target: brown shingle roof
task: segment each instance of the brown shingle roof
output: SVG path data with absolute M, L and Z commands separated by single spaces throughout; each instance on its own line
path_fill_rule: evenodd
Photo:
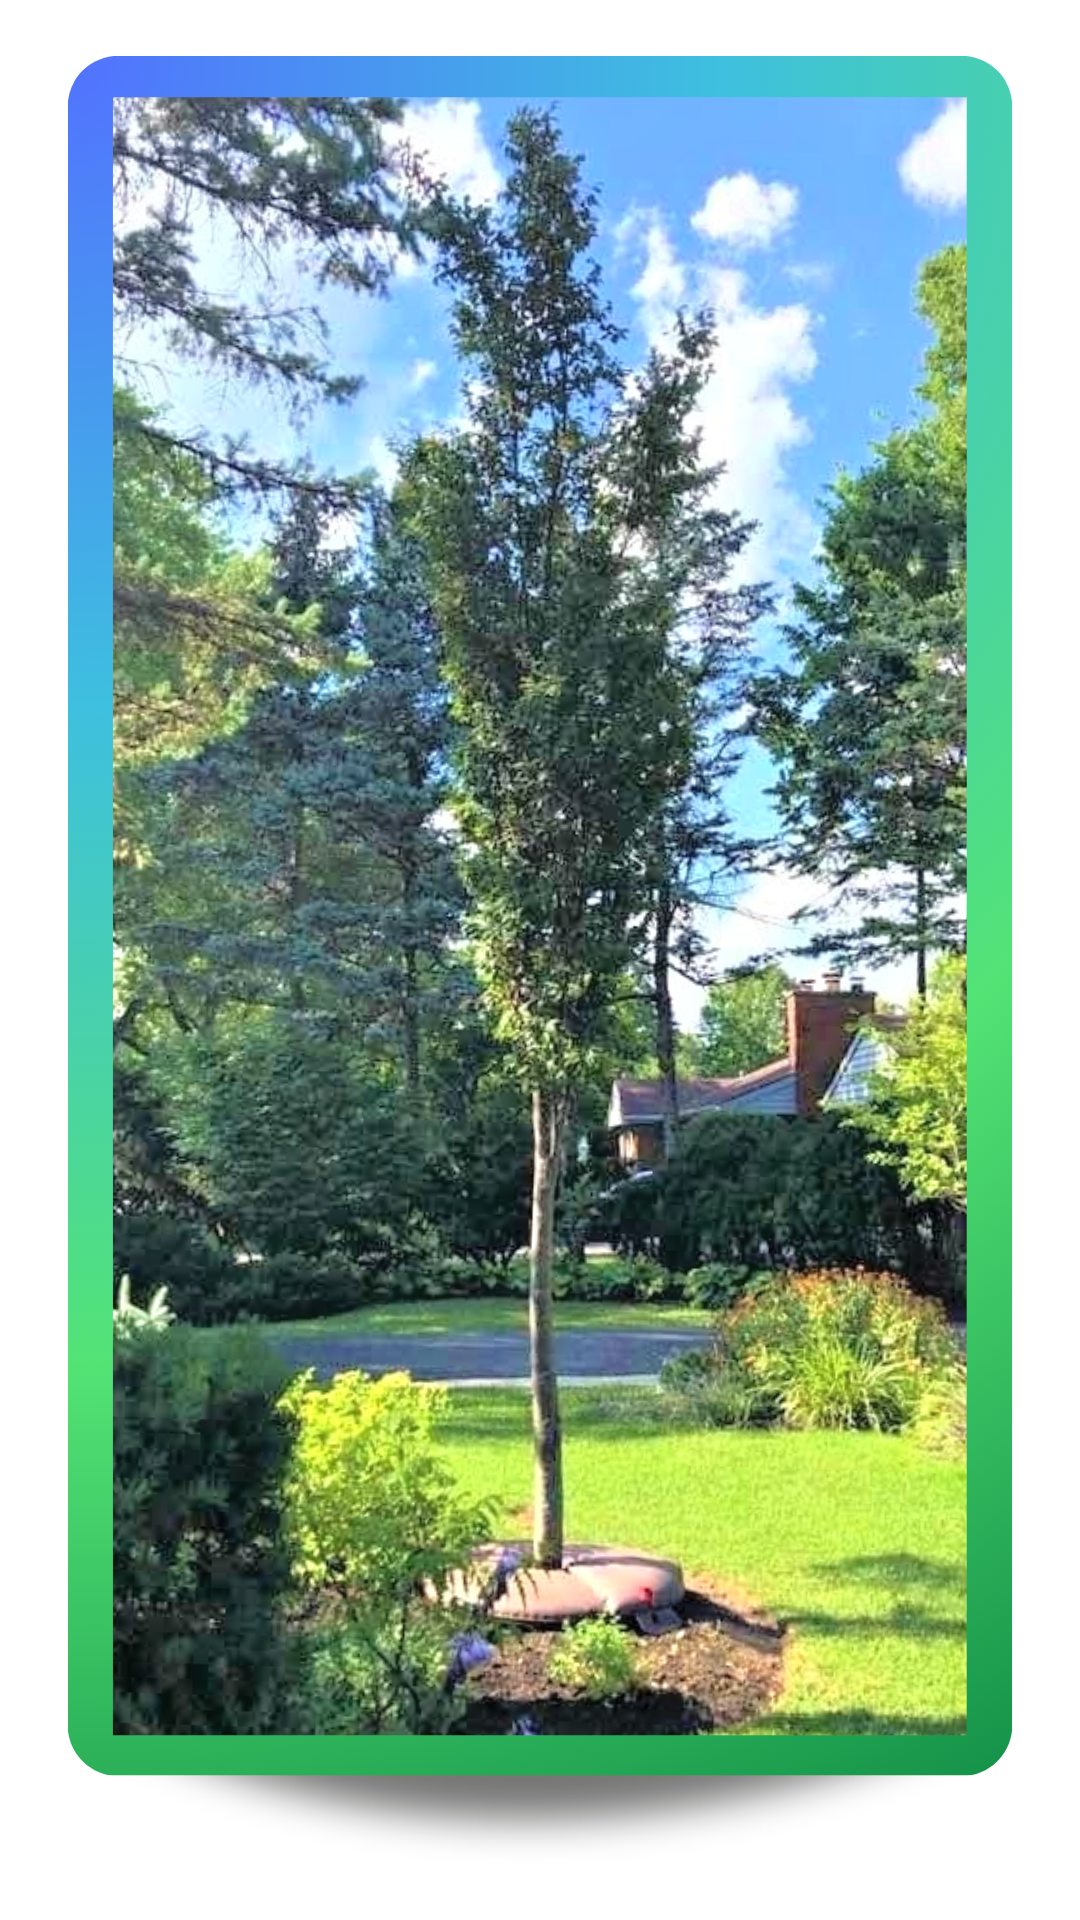
M 678 1081 L 678 1100 L 680 1113 L 684 1115 L 719 1107 L 754 1087 L 787 1075 L 792 1071 L 791 1061 L 785 1057 L 740 1076 L 727 1078 L 711 1077 L 689 1077 Z M 615 1085 L 623 1125 L 658 1118 L 663 1114 L 662 1082 L 658 1079 L 643 1080 L 618 1080 Z

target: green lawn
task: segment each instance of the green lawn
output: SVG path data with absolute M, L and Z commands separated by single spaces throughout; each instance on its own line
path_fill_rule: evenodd
M 657 1420 L 659 1395 L 646 1389 L 564 1389 L 565 1467 L 569 1536 L 641 1546 L 679 1559 L 688 1577 L 707 1571 L 791 1625 L 785 1694 L 752 1731 L 759 1733 L 962 1733 L 965 1722 L 965 1466 L 932 1458 L 906 1439 L 868 1434 L 666 1430 Z M 520 1534 L 532 1476 L 527 1397 L 519 1392 L 452 1392 L 446 1435 L 459 1476 L 469 1487 L 498 1497 L 510 1532 Z
M 337 1337 L 354 1333 L 371 1335 L 456 1334 L 474 1332 L 527 1331 L 527 1301 L 523 1298 L 496 1297 L 384 1303 L 325 1318 L 276 1323 L 266 1327 L 269 1334 Z M 712 1314 L 678 1305 L 605 1303 L 556 1302 L 556 1327 L 591 1328 L 708 1327 Z

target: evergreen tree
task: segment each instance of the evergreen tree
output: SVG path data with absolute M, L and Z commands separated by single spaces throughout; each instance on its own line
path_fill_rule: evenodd
M 417 249 L 419 220 L 392 137 L 401 107 L 386 99 L 220 97 L 117 99 L 114 114 L 114 297 L 122 377 L 131 386 L 141 364 L 127 352 L 139 330 L 155 331 L 171 350 L 219 374 L 284 392 L 298 414 L 316 400 L 346 401 L 355 395 L 360 381 L 333 371 L 325 356 L 326 326 L 318 305 L 301 305 L 278 288 L 286 267 L 297 266 L 317 289 L 340 285 L 361 294 L 382 293 L 400 255 Z M 345 504 L 356 500 L 356 486 L 318 477 L 303 467 L 284 468 L 236 442 L 216 440 L 201 426 L 179 435 L 161 420 L 127 415 L 120 424 L 165 459 L 184 452 L 224 491 L 265 495 L 285 489 Z M 196 253 L 198 220 L 213 220 L 241 252 L 246 282 L 266 289 L 259 298 L 231 298 L 208 290 Z
M 447 718 L 435 657 L 435 630 L 421 587 L 415 550 L 398 528 L 392 506 L 378 506 L 367 570 L 320 546 L 318 521 L 304 505 L 279 526 L 273 551 L 279 570 L 269 590 L 283 586 L 295 605 L 318 615 L 331 603 L 339 637 L 335 672 L 306 684 L 278 685 L 255 694 L 244 723 L 195 754 L 158 768 L 147 781 L 157 795 L 156 866 L 134 879 L 131 892 L 144 901 L 144 940 L 161 978 L 196 1025 L 206 1023 L 224 1003 L 288 1008 L 330 1031 L 364 1032 L 375 1052 L 399 1062 L 413 1104 L 419 1100 L 421 1031 L 426 1010 L 441 991 L 444 945 L 457 924 L 461 905 L 450 845 L 436 818 L 443 796 Z M 162 877 L 178 914 L 160 913 Z
M 936 313 L 947 288 L 942 339 L 929 353 L 925 392 L 938 406 L 931 418 L 888 438 L 862 475 L 842 477 L 833 491 L 822 543 L 822 581 L 794 590 L 799 620 L 785 630 L 791 660 L 755 682 L 756 730 L 778 762 L 777 801 L 784 863 L 827 882 L 833 899 L 862 913 L 854 924 L 831 924 L 803 949 L 861 965 L 915 955 L 919 993 L 925 993 L 929 952 L 962 944 L 965 930 L 955 901 L 966 883 L 965 535 L 962 478 L 962 331 L 948 315 L 958 280 L 954 265 L 923 272 L 924 309 Z

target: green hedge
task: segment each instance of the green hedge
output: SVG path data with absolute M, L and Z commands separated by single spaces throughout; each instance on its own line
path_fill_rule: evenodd
M 810 1118 L 709 1113 L 688 1122 L 670 1165 L 649 1181 L 627 1183 L 611 1198 L 598 1224 L 620 1242 L 654 1249 L 667 1268 L 685 1271 L 709 1262 L 745 1271 L 847 1267 L 902 1271 L 918 1281 L 931 1278 L 934 1257 L 923 1220 L 908 1204 L 892 1171 L 870 1163 L 863 1138 L 833 1115 Z
M 273 1724 L 285 1691 L 286 1661 L 279 1614 L 289 1574 L 282 1536 L 282 1491 L 293 1428 L 277 1404 L 284 1383 L 282 1369 L 257 1334 L 239 1329 L 211 1334 L 175 1327 L 118 1340 L 114 1344 L 114 1729 L 121 1734 L 263 1732 Z
M 381 1261 L 368 1267 L 332 1251 L 315 1258 L 293 1253 L 280 1253 L 260 1259 L 246 1259 L 190 1222 L 161 1212 L 115 1217 L 114 1222 L 114 1282 L 127 1273 L 134 1298 L 142 1299 L 162 1285 L 167 1288 L 170 1308 L 183 1323 L 215 1327 L 248 1318 L 271 1322 L 346 1312 L 377 1296 L 375 1276 Z

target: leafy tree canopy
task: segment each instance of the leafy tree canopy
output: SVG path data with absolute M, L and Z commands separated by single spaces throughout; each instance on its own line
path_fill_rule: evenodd
M 875 1144 L 870 1160 L 894 1168 L 907 1193 L 917 1202 L 942 1201 L 966 1210 L 967 1148 L 966 958 L 952 955 L 937 962 L 926 999 L 913 1007 L 904 1025 L 888 1034 L 888 1057 L 871 1082 L 869 1104 L 853 1111 L 849 1123 L 863 1129 Z
M 786 1046 L 784 1000 L 793 982 L 779 965 L 768 965 L 753 971 L 731 971 L 709 988 L 701 1021 L 700 1072 L 720 1077 L 735 1077 L 783 1057 Z

